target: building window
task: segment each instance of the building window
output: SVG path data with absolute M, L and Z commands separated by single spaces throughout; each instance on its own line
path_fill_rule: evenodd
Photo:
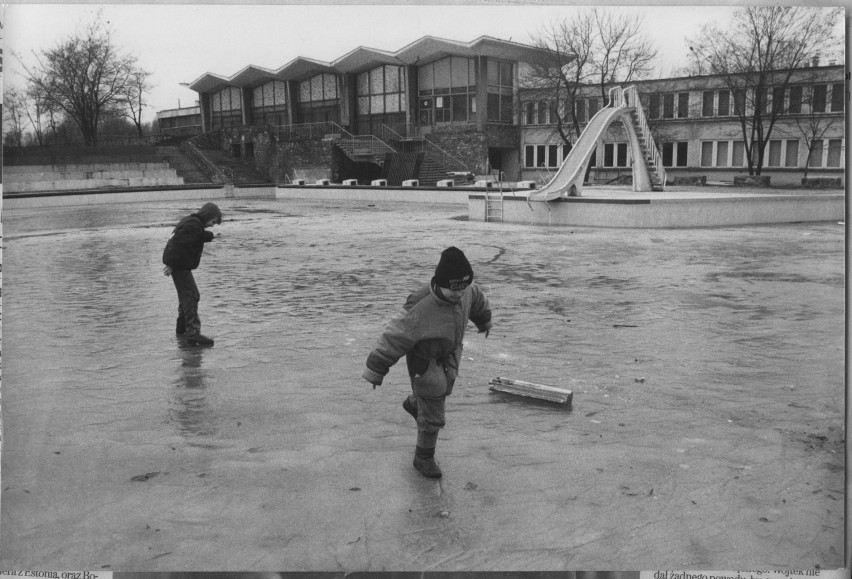
M 649 104 L 648 111 L 650 119 L 658 119 L 660 115 L 660 94 L 656 93 L 652 93 L 649 98 Z
M 547 114 L 548 109 L 548 105 L 546 101 L 539 101 L 537 104 L 538 109 L 537 112 L 537 123 L 541 125 L 548 123 Z
M 687 167 L 688 142 L 663 142 L 662 147 L 663 165 L 667 167 L 671 167 L 675 166 L 680 167 Z
M 254 88 L 252 94 L 252 124 L 282 125 L 287 124 L 287 86 L 285 81 L 273 80 Z
M 513 100 L 514 78 L 512 63 L 488 58 L 487 65 L 487 120 L 502 123 L 513 123 Z
M 704 91 L 702 95 L 702 117 L 712 117 L 714 114 L 714 103 L 715 91 Z
M 663 118 L 674 118 L 674 94 L 668 93 L 663 95 Z
M 779 167 L 781 164 L 781 146 L 782 142 L 779 140 L 769 140 L 769 146 L 768 155 L 765 161 L 766 166 L 771 167 Z
M 737 89 L 733 91 L 734 111 L 734 115 L 739 116 L 745 114 L 746 106 L 746 93 L 745 89 Z
M 840 167 L 841 163 L 842 139 L 830 139 L 828 142 L 828 150 L 826 166 L 829 167 Z
M 812 112 L 818 113 L 822 113 L 826 111 L 826 107 L 827 85 L 813 85 L 813 95 Z
M 718 92 L 718 109 L 717 116 L 730 116 L 730 92 L 726 90 Z
M 339 105 L 337 79 L 337 75 L 322 73 L 300 82 L 298 87 L 299 105 L 297 110 L 298 123 L 335 122 L 339 122 Z
M 787 140 L 786 143 L 785 160 L 784 167 L 798 167 L 798 158 L 799 144 L 798 140 Z
M 689 93 L 678 93 L 678 118 L 687 118 L 689 115 Z
M 593 97 L 588 99 L 588 115 L 590 120 L 599 110 L 598 99 L 599 98 Z
M 731 165 L 734 167 L 741 167 L 745 165 L 745 143 L 742 141 L 736 141 L 733 143 L 732 154 L 732 160 Z
M 723 167 L 728 166 L 728 153 L 729 143 L 726 141 L 721 141 L 717 143 L 716 156 L 716 167 Z
M 475 77 L 475 65 L 473 59 L 453 56 L 418 67 L 419 112 L 418 117 L 421 124 L 430 124 L 438 122 L 468 122 L 476 120 Z
M 386 65 L 378 67 L 366 72 L 361 73 L 356 76 L 356 88 L 357 102 L 356 109 L 358 115 L 369 115 L 392 114 L 404 112 L 405 100 L 405 71 L 403 67 Z
M 773 115 L 779 115 L 785 113 L 784 104 L 785 87 L 774 87 L 772 90 L 772 111 Z
M 844 105 L 845 89 L 844 84 L 840 83 L 841 84 L 833 84 L 831 92 L 831 112 L 842 112 L 844 109 Z
M 809 167 L 822 167 L 823 149 L 823 140 L 814 140 L 809 157 L 808 163 Z
M 525 145 L 524 154 L 524 164 L 525 168 L 544 168 L 551 169 L 559 167 L 562 160 L 561 150 L 563 146 L 555 144 L 539 144 L 535 145 Z
M 700 165 L 703 167 L 711 167 L 713 159 L 713 141 L 705 141 L 701 143 L 701 158 Z
M 788 105 L 787 112 L 791 114 L 797 114 L 801 113 L 802 95 L 802 86 L 791 86 L 789 92 L 789 101 Z
M 578 123 L 584 123 L 586 119 L 585 108 L 585 101 L 582 99 L 577 99 L 575 102 L 575 117 Z
M 213 129 L 237 126 L 242 125 L 242 90 L 238 87 L 227 87 L 211 95 L 211 125 Z
M 604 143 L 604 154 L 603 167 L 628 167 L 627 147 L 627 143 Z

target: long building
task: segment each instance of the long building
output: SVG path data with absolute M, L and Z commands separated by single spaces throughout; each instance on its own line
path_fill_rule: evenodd
M 426 36 L 395 52 L 359 47 L 329 63 L 300 56 L 275 70 L 249 65 L 229 77 L 206 72 L 187 85 L 198 94 L 198 107 L 160 112 L 162 134 L 197 131 L 206 144 L 250 161 L 279 183 L 303 176 L 366 182 L 382 176 L 392 182 L 415 178 L 428 185 L 450 174 L 490 175 L 505 180 L 548 180 L 570 149 L 556 129 L 558 115 L 566 123 L 575 115 L 581 128 L 605 102 L 600 87 L 583 86 L 573 104 L 558 102 L 548 90 L 528 88 L 529 64 L 543 55 L 536 47 L 484 36 L 467 43 Z M 745 143 L 735 110 L 737 99 L 718 76 L 702 75 L 635 82 L 670 179 L 703 178 L 708 181 L 727 181 L 748 172 L 744 154 Z M 842 176 L 845 169 L 844 92 L 843 65 L 815 66 L 795 71 L 787 91 L 771 94 L 773 106 L 784 107 L 769 139 L 763 173 L 775 183 L 797 183 L 807 169 L 810 176 Z M 614 125 L 600 140 L 590 179 L 607 183 L 628 174 L 632 161 L 624 132 Z

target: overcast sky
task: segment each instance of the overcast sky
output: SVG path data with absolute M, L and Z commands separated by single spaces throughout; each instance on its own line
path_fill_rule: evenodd
M 92 21 L 100 8 L 111 26 L 117 46 L 137 56 L 140 65 L 152 73 L 152 82 L 156 85 L 150 96 L 145 121 L 152 120 L 156 110 L 194 105 L 197 94 L 179 84 L 191 82 L 206 72 L 230 76 L 250 64 L 277 69 L 299 55 L 330 62 L 360 45 L 393 52 L 426 35 L 467 42 L 484 35 L 528 44 L 545 23 L 570 17 L 576 6 L 497 0 L 475 4 L 327 4 L 323 5 L 193 4 L 5 4 L 3 19 L 4 63 L 4 84 L 23 86 L 20 66 L 13 53 L 31 63 L 32 52 L 50 48 L 73 33 L 82 24 Z M 732 7 L 700 5 L 647 6 L 635 5 L 612 8 L 642 18 L 645 31 L 659 51 L 659 76 L 668 76 L 688 64 L 689 52 L 684 39 L 695 36 L 702 24 L 711 21 L 726 22 L 732 11 Z

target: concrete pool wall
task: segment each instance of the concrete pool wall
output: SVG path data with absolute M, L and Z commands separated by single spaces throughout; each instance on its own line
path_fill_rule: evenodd
M 621 188 L 587 188 L 582 197 L 562 198 L 552 202 L 529 201 L 526 193 L 512 190 L 503 191 L 466 187 L 442 187 L 436 188 L 326 185 L 269 185 L 236 187 L 228 185 L 212 185 L 202 187 L 146 188 L 92 192 L 30 193 L 4 197 L 3 206 L 9 209 L 155 201 L 232 199 L 300 199 L 362 201 L 370 203 L 393 202 L 467 206 L 469 220 L 486 221 L 486 201 L 491 204 L 493 219 L 508 223 L 544 225 L 641 228 L 692 227 L 802 222 L 838 221 L 845 219 L 845 194 L 841 192 L 811 192 L 803 190 L 735 190 L 716 188 L 697 188 L 693 190 L 637 193 Z

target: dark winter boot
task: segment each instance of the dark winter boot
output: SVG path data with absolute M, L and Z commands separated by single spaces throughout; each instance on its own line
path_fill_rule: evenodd
M 418 446 L 417 445 L 413 464 L 416 469 L 427 478 L 442 478 L 442 473 L 435 460 L 434 459 L 435 448 L 426 448 Z
M 186 332 L 186 325 L 184 316 L 179 316 L 176 321 L 176 330 L 175 328 L 176 335 L 184 335 Z
M 192 335 L 186 335 L 186 341 L 187 345 L 192 346 L 207 346 L 212 347 L 214 344 L 214 340 L 203 335 L 199 334 L 194 334 Z
M 418 416 L 418 412 L 417 407 L 410 402 L 410 398 L 406 397 L 404 400 L 402 405 L 404 410 L 410 414 L 416 420 Z

